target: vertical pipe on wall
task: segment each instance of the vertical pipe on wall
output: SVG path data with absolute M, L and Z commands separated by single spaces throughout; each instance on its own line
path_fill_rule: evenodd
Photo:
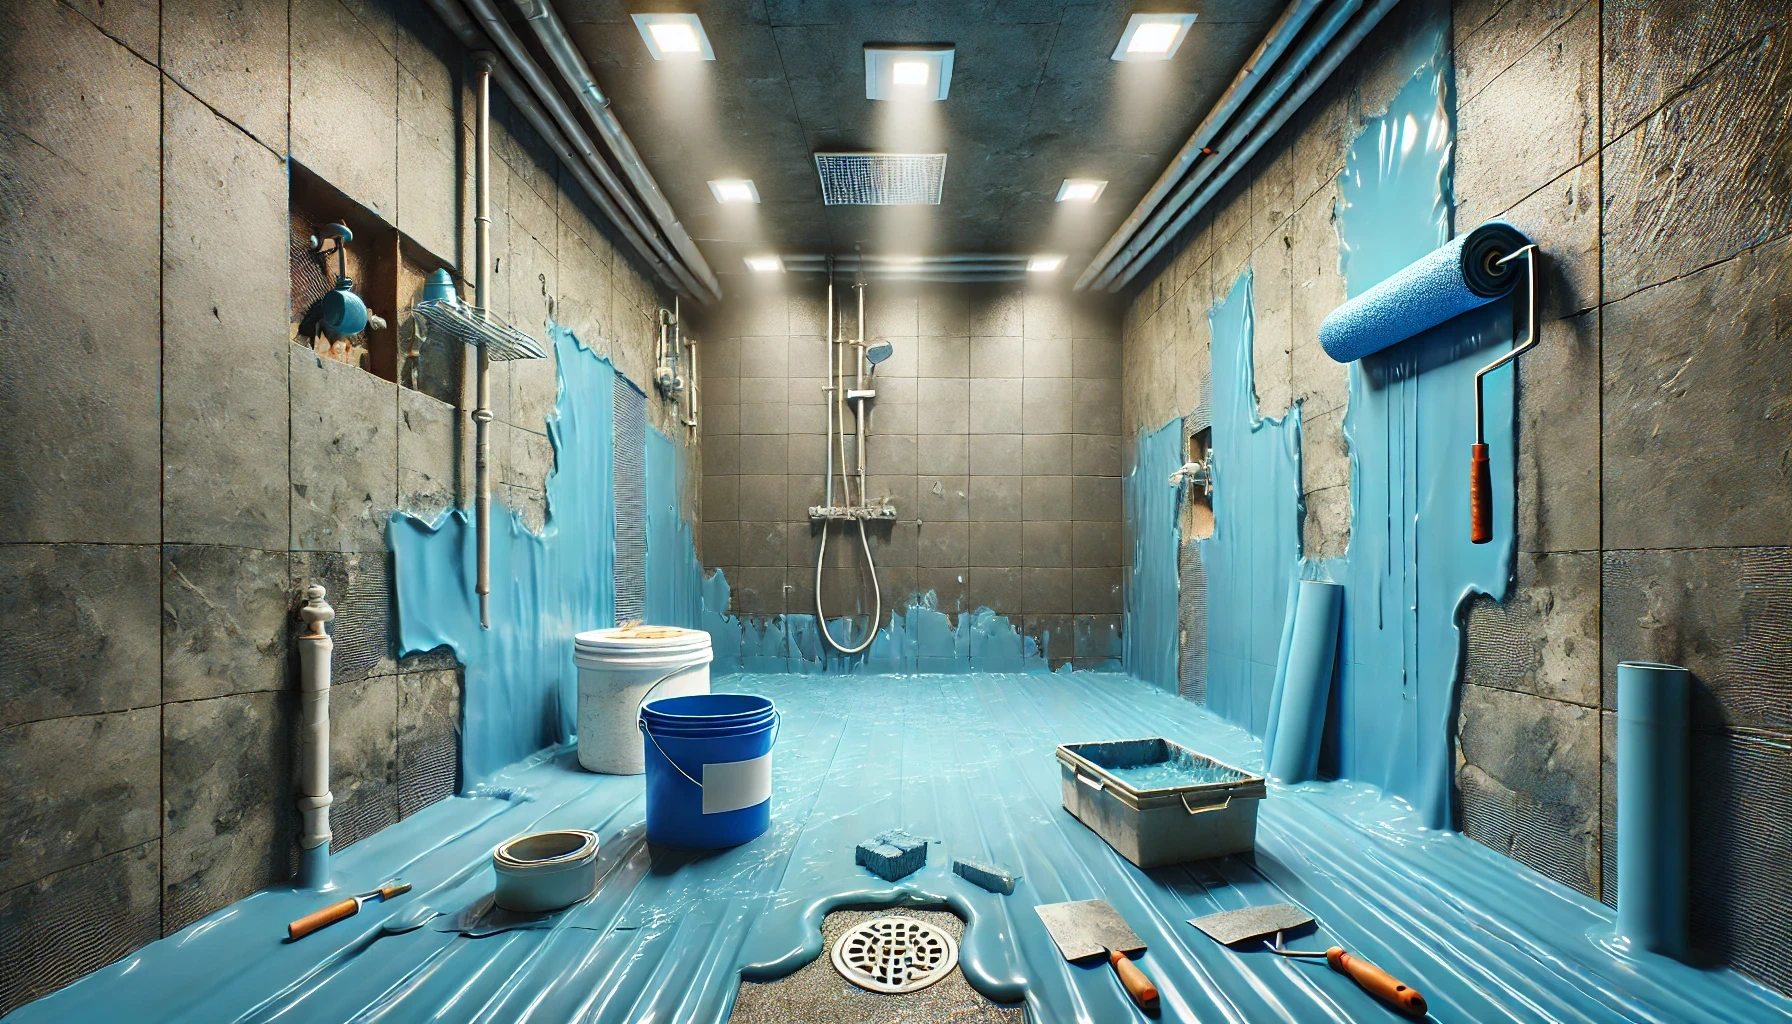
M 334 799 L 329 787 L 329 695 L 331 684 L 331 655 L 333 642 L 324 625 L 333 619 L 334 611 L 325 600 L 325 588 L 313 584 L 307 590 L 307 600 L 300 612 L 308 630 L 298 638 L 301 695 L 300 770 L 298 807 L 301 817 L 298 886 L 309 889 L 327 888 L 330 884 L 329 846 L 332 838 L 328 811 Z
M 478 596 L 481 626 L 489 629 L 491 494 L 489 456 L 490 426 L 493 416 L 490 406 L 490 377 L 489 356 L 484 346 L 477 346 L 475 429 L 476 525 L 476 592 Z M 476 56 L 477 73 L 475 303 L 483 317 L 491 297 L 490 224 L 490 87 L 493 64 L 491 55 L 482 53 Z
M 1645 662 L 1621 662 L 1617 671 L 1617 935 L 1631 947 L 1680 958 L 1686 955 L 1689 860 L 1689 715 L 1690 673 L 1680 666 Z

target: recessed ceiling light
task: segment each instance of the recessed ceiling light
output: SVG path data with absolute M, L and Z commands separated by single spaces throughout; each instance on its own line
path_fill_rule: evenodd
M 1172 59 L 1197 17 L 1197 14 L 1133 14 L 1112 56 L 1114 61 L 1158 61 Z
M 745 263 L 749 270 L 755 273 L 774 273 L 784 270 L 781 258 L 776 255 L 758 255 L 745 257 Z
M 1027 264 L 1027 270 L 1031 273 L 1052 273 L 1060 269 L 1065 261 L 1064 255 L 1036 255 L 1030 258 Z
M 718 179 L 709 181 L 708 184 L 716 200 L 721 203 L 760 203 L 760 196 L 753 181 L 749 179 Z
M 915 99 L 936 101 L 947 99 L 955 48 L 948 46 L 909 46 L 867 45 L 864 49 L 866 65 L 866 94 L 868 99 L 879 100 Z
M 1088 179 L 1064 179 L 1056 198 L 1057 202 L 1094 202 L 1103 192 L 1107 183 L 1105 180 Z
M 694 14 L 634 14 L 633 18 L 651 55 L 657 60 L 677 59 L 696 60 L 715 60 L 715 55 L 698 16 Z

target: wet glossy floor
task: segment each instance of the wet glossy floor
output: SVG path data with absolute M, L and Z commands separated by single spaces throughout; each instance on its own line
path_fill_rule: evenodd
M 1336 942 L 1372 959 L 1424 992 L 1438 1021 L 1766 1021 L 1792 1017 L 1792 1003 L 1734 974 L 1624 958 L 1602 945 L 1611 911 L 1455 834 L 1421 831 L 1405 807 L 1348 782 L 1271 789 L 1260 816 L 1256 856 L 1139 872 L 1060 808 L 1056 743 L 1159 735 L 1247 768 L 1258 764 L 1257 741 L 1188 703 L 1116 674 L 906 677 L 733 676 L 716 687 L 768 694 L 781 707 L 772 830 L 748 845 L 703 856 L 652 850 L 641 840 L 642 779 L 586 775 L 566 752 L 513 767 L 477 795 L 446 800 L 351 848 L 336 860 L 337 879 L 352 892 L 401 875 L 415 891 L 294 944 L 283 942 L 285 923 L 324 902 L 315 894 L 269 889 L 16 1013 L 17 1021 L 80 1020 L 726 1021 L 742 974 L 763 979 L 794 971 L 821 950 L 820 922 L 834 906 L 856 903 L 945 903 L 967 919 L 961 963 L 972 986 L 999 1001 L 1024 1000 L 1031 1020 L 1107 1022 L 1139 1019 L 1106 966 L 1067 966 L 1041 928 L 1033 904 L 1100 897 L 1111 902 L 1150 946 L 1140 963 L 1163 991 L 1163 1020 L 1297 1023 L 1399 1019 L 1325 966 L 1223 949 L 1185 923 L 1189 916 L 1288 900 L 1316 915 L 1323 930 L 1291 944 L 1314 949 Z M 490 850 L 514 834 L 551 827 L 593 828 L 604 837 L 604 881 L 592 899 L 533 928 L 473 939 L 431 924 L 389 935 L 381 923 L 421 903 L 451 914 L 491 892 Z M 853 843 L 891 826 L 939 839 L 925 868 L 893 887 L 853 865 Z M 948 872 L 954 853 L 995 862 L 1022 875 L 1013 896 L 990 895 Z

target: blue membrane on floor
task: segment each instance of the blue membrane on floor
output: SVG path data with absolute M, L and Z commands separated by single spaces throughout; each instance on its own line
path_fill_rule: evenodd
M 1061 808 L 1056 744 L 1157 734 L 1243 768 L 1261 769 L 1257 741 L 1187 702 L 1117 673 L 884 677 L 734 676 L 717 687 L 772 696 L 786 717 L 775 749 L 773 824 L 751 844 L 712 853 L 673 853 L 643 843 L 642 778 L 584 774 L 568 750 L 523 761 L 468 795 L 440 802 L 346 850 L 333 865 L 343 892 L 362 891 L 397 875 L 415 890 L 292 944 L 283 941 L 285 924 L 325 902 L 318 894 L 275 888 L 242 900 L 14 1014 L 12 1021 L 340 1021 L 725 1022 L 740 978 L 778 978 L 822 953 L 819 925 L 832 908 L 855 905 L 945 905 L 966 919 L 961 965 L 976 990 L 1001 1001 L 1025 1000 L 1032 1021 L 1096 1024 L 1139 1019 L 1107 964 L 1067 965 L 1038 921 L 1035 904 L 1094 898 L 1107 899 L 1149 945 L 1138 962 L 1161 990 L 1164 1021 L 1312 1024 L 1397 1019 L 1351 982 L 1323 966 L 1221 947 L 1185 922 L 1204 913 L 1289 901 L 1317 916 L 1320 931 L 1290 940 L 1304 950 L 1336 942 L 1374 961 L 1425 993 L 1436 1021 L 1691 1024 L 1786 1020 L 1792 1002 L 1738 975 L 1608 948 L 1612 911 L 1456 834 L 1425 829 L 1410 806 L 1356 782 L 1272 786 L 1260 809 L 1256 854 L 1141 872 Z M 476 938 L 428 927 L 392 935 L 382 927 L 424 904 L 452 915 L 492 891 L 491 850 L 507 837 L 548 828 L 591 828 L 602 836 L 600 889 L 544 926 Z M 852 863 L 855 842 L 893 827 L 941 840 L 940 855 L 897 884 L 886 884 Z M 996 895 L 949 871 L 955 856 L 999 864 L 1019 875 L 1013 896 Z

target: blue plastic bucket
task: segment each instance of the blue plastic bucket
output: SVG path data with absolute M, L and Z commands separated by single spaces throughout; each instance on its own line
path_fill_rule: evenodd
M 736 846 L 765 833 L 770 821 L 771 757 L 779 716 L 769 697 L 741 694 L 699 694 L 655 700 L 642 706 L 637 725 L 644 734 L 646 817 L 648 842 L 672 848 L 700 850 Z

